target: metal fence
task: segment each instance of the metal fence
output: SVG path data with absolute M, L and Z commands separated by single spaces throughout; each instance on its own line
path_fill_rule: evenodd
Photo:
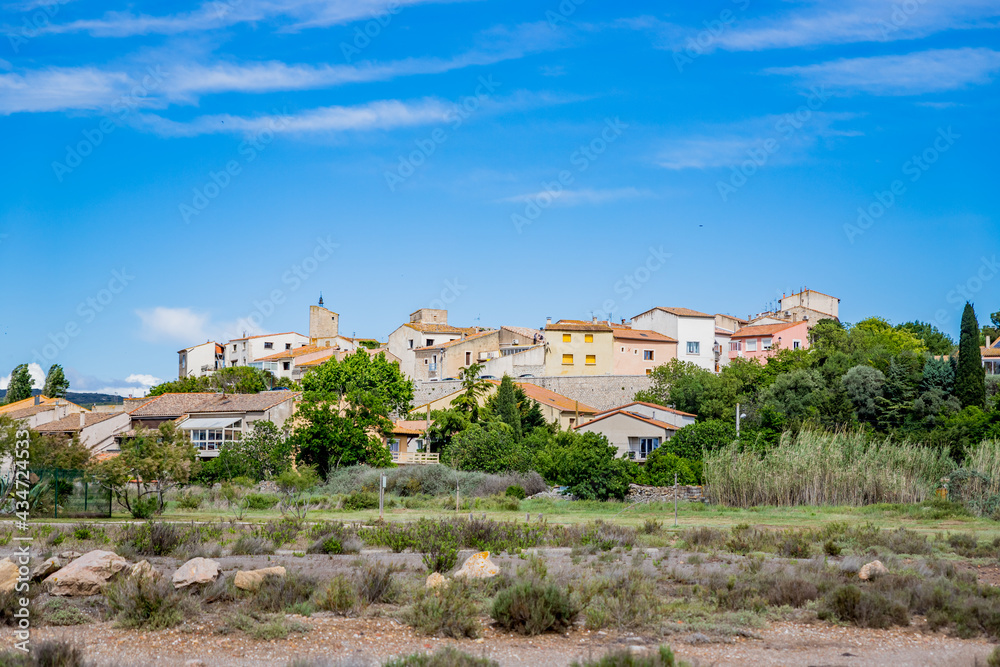
M 112 498 L 110 490 L 97 483 L 90 474 L 82 470 L 48 469 L 32 470 L 31 478 L 34 483 L 32 488 L 33 502 L 31 512 L 32 516 L 57 518 L 112 517 Z

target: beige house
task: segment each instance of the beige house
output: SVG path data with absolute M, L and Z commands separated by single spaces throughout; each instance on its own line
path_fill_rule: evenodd
M 36 428 L 41 425 L 60 420 L 67 416 L 89 412 L 88 410 L 63 398 L 52 398 L 41 395 L 34 396 L 12 403 L 0 406 L 0 415 L 4 414 L 30 428 Z
M 600 411 L 588 405 L 528 382 L 514 382 L 516 386 L 522 389 L 527 397 L 538 402 L 545 420 L 550 423 L 555 422 L 565 431 L 595 416 Z M 413 414 L 429 415 L 431 411 L 449 409 L 456 398 L 465 392 L 458 390 L 412 409 Z M 481 407 L 496 390 L 492 389 L 480 397 L 479 403 Z M 489 380 L 495 387 L 499 386 L 500 380 Z
M 561 320 L 554 324 L 548 323 L 545 329 L 546 352 L 545 359 L 545 376 L 574 375 L 607 375 L 612 373 L 613 365 L 613 330 L 609 325 L 595 321 L 589 322 L 577 320 Z
M 462 333 L 457 339 L 418 348 L 414 351 L 415 363 L 412 379 L 419 381 L 433 381 L 458 378 L 462 368 L 477 363 L 481 364 L 500 357 L 500 330 L 490 330 L 469 334 Z
M 391 453 L 393 462 L 400 465 L 413 464 L 434 464 L 439 463 L 439 454 L 428 452 L 427 430 L 432 422 L 425 420 L 398 420 L 394 422 L 391 435 L 383 437 L 385 442 Z
M 416 349 L 426 348 L 460 339 L 464 335 L 471 335 L 480 331 L 473 327 L 457 327 L 449 325 L 447 321 L 447 310 L 423 308 L 411 313 L 409 322 L 402 325 L 390 334 L 386 346 L 390 353 L 400 360 L 400 370 L 408 377 L 412 379 L 416 377 Z M 432 361 L 428 360 L 428 367 Z
M 658 448 L 678 430 L 695 422 L 696 415 L 680 411 L 664 406 L 643 402 L 636 401 L 598 414 L 591 420 L 577 427 L 576 431 L 598 433 L 604 435 L 612 445 L 617 448 L 618 454 L 640 462 L 645 461 L 649 454 Z
M 650 330 L 635 329 L 612 324 L 614 342 L 612 371 L 616 375 L 649 375 L 656 366 L 664 364 L 677 357 L 677 340 L 663 334 Z
M 124 412 L 109 413 L 82 412 L 68 415 L 61 419 L 43 424 L 34 429 L 42 435 L 64 436 L 68 439 L 77 434 L 81 443 L 88 447 L 95 454 L 110 453 L 117 452 L 116 436 L 128 430 L 130 423 L 130 416 Z

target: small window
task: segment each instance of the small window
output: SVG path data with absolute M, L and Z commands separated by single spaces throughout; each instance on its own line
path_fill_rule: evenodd
M 470 351 L 466 351 L 465 354 L 465 363 L 466 367 L 471 365 L 471 360 L 472 354 Z
M 585 334 L 585 343 L 593 343 L 594 339 L 593 334 Z
M 625 352 L 625 348 L 623 346 L 621 349 L 621 352 L 625 353 L 623 352 Z
M 414 341 L 413 339 L 409 339 L 409 348 L 412 349 L 414 348 Z
M 233 350 L 234 352 L 237 351 L 237 345 L 235 344 L 233 344 Z
M 793 340 L 793 349 L 797 350 L 802 348 L 801 347 L 801 340 Z
M 291 369 L 290 368 L 291 363 L 286 361 L 287 362 L 283 362 L 282 367 L 283 365 L 283 370 L 287 371 Z
M 586 355 L 585 361 L 586 365 L 596 365 L 596 355 Z
M 273 342 L 264 342 L 264 349 L 273 349 Z
M 645 372 L 647 376 L 650 376 L 652 373 L 652 369 L 647 368 Z
M 772 346 L 772 339 L 770 338 L 763 338 L 762 341 L 762 349 L 765 350 L 770 350 Z
M 285 343 L 285 350 L 291 350 L 292 348 L 292 344 L 290 343 Z
M 434 345 L 434 339 L 426 339 L 426 343 L 425 344 L 426 346 L 430 346 Z
M 738 352 L 741 351 L 741 342 L 739 341 L 735 341 L 730 343 L 730 351 L 734 352 Z
M 571 334 L 565 333 L 562 335 L 562 339 L 564 343 L 568 343 L 571 342 Z
M 644 361 L 653 361 L 654 359 L 654 351 L 652 350 L 645 350 L 643 351 Z
M 753 352 L 757 351 L 757 339 L 748 339 L 746 342 L 746 351 Z
M 563 354 L 562 359 L 562 364 L 567 365 L 572 365 L 574 362 L 574 356 L 571 354 Z
M 688 341 L 686 345 L 687 353 L 691 355 L 696 355 L 700 354 L 700 342 L 696 341 Z
M 424 361 L 424 362 L 426 366 L 429 362 L 428 359 L 425 358 Z

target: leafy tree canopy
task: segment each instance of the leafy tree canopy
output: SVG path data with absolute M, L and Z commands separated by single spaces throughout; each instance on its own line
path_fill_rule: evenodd
M 70 386 L 69 382 L 65 376 L 63 369 L 60 364 L 53 364 L 48 371 L 42 393 L 45 396 L 52 398 L 64 398 Z

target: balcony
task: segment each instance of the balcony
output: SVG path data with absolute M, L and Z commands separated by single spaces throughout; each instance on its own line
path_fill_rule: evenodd
M 436 363 L 432 363 L 428 364 L 428 371 L 432 373 L 436 373 L 438 369 L 438 364 Z
M 439 463 L 439 453 L 415 452 L 398 452 L 391 452 L 393 462 L 401 465 L 412 464 L 423 465 Z

